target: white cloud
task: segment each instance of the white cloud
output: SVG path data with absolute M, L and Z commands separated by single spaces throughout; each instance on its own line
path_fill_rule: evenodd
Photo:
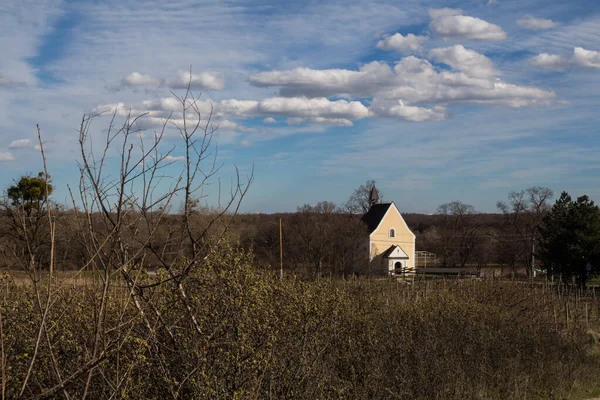
M 320 124 L 334 126 L 353 126 L 353 122 L 351 120 L 342 118 L 330 118 L 318 117 L 314 117 L 310 119 L 310 121 L 315 124 Z
M 261 86 L 280 86 L 280 95 L 291 96 L 314 96 L 370 97 L 391 100 L 401 100 L 407 105 L 470 103 L 480 103 L 516 107 L 549 104 L 555 96 L 554 92 L 531 87 L 512 85 L 497 79 L 492 75 L 493 67 L 485 56 L 461 47 L 433 52 L 442 59 L 456 68 L 461 68 L 462 72 L 453 72 L 436 69 L 429 61 L 412 56 L 404 57 L 392 68 L 385 63 L 375 62 L 363 66 L 357 71 L 336 69 L 324 70 L 316 70 L 304 68 L 287 71 L 272 71 L 258 74 L 250 77 L 250 81 Z
M 571 60 L 567 57 L 551 54 L 545 53 L 541 53 L 531 59 L 530 62 L 531 64 L 541 68 L 552 70 L 560 71 L 564 70 L 571 64 Z
M 416 36 L 412 34 L 409 34 L 405 36 L 399 33 L 393 35 L 383 39 L 377 43 L 377 48 L 388 50 L 395 50 L 401 52 L 408 52 L 409 50 L 416 51 L 420 50 L 422 45 L 429 39 L 427 36 Z
M 275 118 L 270 117 L 268 117 L 263 120 L 263 123 L 268 124 L 274 124 L 278 122 L 274 119 Z
M 378 79 L 382 84 L 388 80 L 391 70 L 387 64 L 377 62 L 373 62 L 360 67 L 359 71 L 355 71 L 340 69 L 332 69 L 318 70 L 307 68 L 298 68 L 286 71 L 268 71 L 249 76 L 249 81 L 252 85 L 260 87 L 282 86 L 281 95 L 288 96 L 304 95 L 313 97 L 327 96 L 333 93 L 356 93 L 375 84 Z M 315 88 L 308 92 L 307 88 Z
M 168 155 L 164 157 L 164 161 L 167 162 L 176 162 L 183 161 L 185 160 L 185 156 L 176 156 Z
M 205 126 L 208 114 L 212 111 L 211 125 L 219 130 L 255 133 L 257 129 L 244 126 L 229 119 L 233 118 L 239 118 L 243 119 L 255 116 L 270 115 L 287 117 L 291 118 L 288 123 L 298 124 L 306 122 L 322 125 L 352 126 L 352 121 L 368 117 L 370 111 L 361 102 L 357 101 L 338 100 L 332 101 L 326 98 L 286 97 L 272 97 L 260 101 L 248 100 L 227 99 L 219 102 L 213 102 L 209 100 L 197 101 L 195 103 L 201 113 Z M 176 99 L 166 98 L 144 101 L 136 105 L 127 105 L 119 103 L 100 105 L 94 108 L 93 112 L 116 113 L 120 116 L 148 114 L 139 121 L 141 129 L 164 125 L 168 117 L 171 123 L 181 126 L 183 123 L 181 111 L 181 105 Z M 197 117 L 188 114 L 189 121 L 195 121 Z M 268 117 L 264 120 L 271 120 L 276 121 L 273 117 Z
M 247 117 L 248 115 L 257 114 L 258 110 L 259 102 L 254 100 L 246 100 L 226 99 L 228 100 L 223 100 L 217 104 L 215 106 L 217 113 L 222 113 L 226 115 L 230 115 L 243 118 Z
M 258 131 L 254 128 L 251 128 L 243 126 L 235 122 L 227 120 L 224 120 L 217 123 L 216 122 L 216 126 L 218 126 L 218 129 L 227 130 L 237 131 L 241 132 L 252 133 Z
M 34 148 L 36 147 L 31 139 L 18 139 L 18 140 L 14 140 L 9 144 L 8 148 L 11 149 L 19 149 Z
M 563 71 L 569 67 L 592 68 L 600 69 L 600 52 L 592 50 L 587 50 L 580 47 L 575 47 L 572 56 L 566 56 L 544 53 L 539 54 L 530 60 L 531 64 L 544 69 L 559 71 Z
M 224 81 L 221 75 L 217 73 L 207 72 L 197 73 L 192 73 L 190 77 L 190 72 L 183 71 L 179 71 L 175 76 L 166 80 L 166 85 L 173 89 L 186 89 L 189 83 L 192 89 L 201 90 L 222 90 L 224 87 Z
M 431 109 L 415 106 L 406 105 L 402 100 L 394 101 L 381 101 L 377 100 L 372 103 L 370 110 L 377 116 L 395 118 L 400 118 L 409 121 L 414 122 L 437 121 L 446 119 L 446 110 L 444 107 L 438 106 Z
M 126 107 L 125 103 L 120 102 L 118 103 L 113 103 L 101 104 L 94 107 L 91 111 L 92 114 L 106 113 L 110 113 L 111 114 L 116 112 L 121 116 L 123 116 L 127 114 L 122 111 L 126 109 Z
M 287 125 L 299 125 L 307 123 L 315 124 L 319 125 L 340 126 L 353 126 L 353 122 L 350 120 L 342 118 L 335 118 L 315 117 L 309 118 L 295 117 L 291 117 L 286 119 Z
M 506 39 L 507 35 L 499 26 L 478 18 L 469 16 L 459 15 L 457 10 L 445 9 L 429 11 L 433 19 L 430 24 L 430 29 L 438 36 L 444 39 L 479 40 L 490 40 L 494 41 Z
M 360 101 L 352 101 L 340 100 L 332 101 L 325 98 L 298 98 L 276 97 L 263 100 L 259 103 L 258 112 L 262 114 L 271 115 L 306 117 L 340 118 L 352 120 L 361 119 L 368 116 L 368 110 Z
M 13 154 L 9 152 L 0 152 L 0 162 L 13 161 L 15 161 L 15 158 Z
M 160 80 L 149 75 L 141 74 L 137 72 L 133 72 L 122 79 L 121 84 L 124 86 L 158 86 L 161 82 Z
M 221 90 L 225 87 L 223 78 L 221 74 L 209 72 L 192 73 L 184 71 L 180 71 L 173 76 L 167 79 L 157 78 L 151 75 L 134 72 L 122 78 L 119 85 L 114 86 L 117 91 L 126 88 L 136 88 L 140 87 L 148 89 L 152 88 L 167 87 L 171 89 L 187 89 L 189 83 L 191 89 L 196 90 Z
M 576 64 L 582 67 L 600 68 L 600 51 L 587 50 L 583 48 L 579 47 L 574 48 L 573 58 Z
M 468 50 L 461 45 L 456 45 L 454 46 L 434 49 L 430 51 L 430 57 L 435 60 L 450 66 L 455 69 L 463 72 L 469 76 L 485 78 L 495 76 L 498 74 L 493 65 L 492 61 L 484 55 L 472 50 Z
M 538 18 L 530 16 L 528 16 L 518 20 L 517 23 L 520 27 L 532 30 L 544 30 L 554 28 L 560 24 L 549 19 Z

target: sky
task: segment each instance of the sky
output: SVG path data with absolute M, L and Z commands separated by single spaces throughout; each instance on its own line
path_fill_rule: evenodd
M 96 139 L 106 133 L 113 112 L 121 123 L 127 114 L 144 115 L 140 127 L 145 138 L 151 138 L 170 114 L 174 125 L 182 120 L 174 94 L 182 95 L 189 81 L 204 117 L 213 109 L 212 126 L 217 127 L 214 140 L 221 169 L 217 177 L 225 184 L 233 179 L 236 165 L 244 178 L 254 167 L 254 180 L 240 210 L 244 212 L 282 212 L 326 200 L 342 204 L 358 186 L 373 178 L 387 201 L 394 201 L 402 212 L 433 213 L 440 204 L 460 199 L 482 212 L 496 212 L 496 202 L 507 198 L 508 193 L 536 185 L 577 196 L 585 194 L 600 202 L 600 3 L 596 0 L 523 0 L 285 1 L 180 1 L 2 0 L 0 10 L 0 187 L 7 188 L 16 177 L 41 171 L 36 124 L 40 127 L 57 200 L 68 203 L 68 185 L 75 188 L 79 181 L 78 131 L 83 115 L 103 113 L 93 121 L 90 133 Z M 183 151 L 174 126 L 170 123 L 161 149 L 172 162 L 167 175 L 176 180 Z M 202 201 L 214 206 L 216 179 Z

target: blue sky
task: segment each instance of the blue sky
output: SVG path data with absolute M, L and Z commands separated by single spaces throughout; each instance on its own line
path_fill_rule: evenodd
M 117 109 L 118 114 L 150 112 L 143 126 L 152 133 L 173 109 L 171 90 L 179 94 L 191 65 L 195 92 L 202 93 L 200 108 L 214 107 L 222 180 L 227 183 L 236 164 L 244 173 L 255 167 L 255 181 L 241 209 L 246 212 L 292 211 L 301 204 L 327 200 L 342 204 L 356 187 L 369 179 L 376 179 L 387 200 L 394 200 L 402 212 L 433 213 L 439 204 L 458 199 L 474 205 L 479 211 L 494 212 L 496 201 L 505 199 L 508 192 L 538 185 L 600 200 L 600 142 L 598 135 L 600 100 L 600 5 L 596 0 L 552 1 L 473 0 L 457 1 L 225 1 L 5 1 L 0 3 L 0 186 L 7 187 L 14 177 L 40 170 L 40 157 L 36 148 L 36 124 L 40 123 L 59 202 L 67 197 L 67 184 L 78 185 L 77 129 L 83 113 Z M 93 133 L 100 136 L 110 120 L 102 117 L 94 122 Z M 177 143 L 173 133 L 165 142 L 165 151 Z M 179 157 L 181 149 L 176 147 L 172 154 Z

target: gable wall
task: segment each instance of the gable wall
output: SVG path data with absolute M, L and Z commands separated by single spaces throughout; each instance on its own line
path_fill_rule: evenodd
M 391 245 L 399 245 L 409 257 L 407 267 L 411 268 L 415 266 L 415 237 L 406 225 L 395 206 L 391 206 L 385 217 L 381 222 L 379 226 L 370 236 L 371 244 L 371 264 L 373 269 L 378 269 L 381 265 L 385 274 L 388 266 L 383 267 L 383 261 L 381 256 Z M 389 229 L 394 228 L 396 232 L 395 238 L 389 238 Z

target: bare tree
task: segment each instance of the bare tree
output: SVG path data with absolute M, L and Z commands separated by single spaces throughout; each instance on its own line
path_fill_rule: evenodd
M 180 114 L 166 118 L 157 132 L 149 136 L 142 129 L 145 114 L 135 115 L 114 109 L 107 132 L 99 140 L 91 126 L 101 115 L 84 115 L 79 131 L 80 179 L 77 195 L 70 189 L 74 216 L 68 228 L 78 233 L 71 237 L 83 251 L 80 268 L 69 280 L 56 284 L 53 276 L 55 267 L 56 222 L 51 207 L 39 207 L 40 213 L 46 219 L 38 218 L 49 235 L 48 267 L 50 275 L 44 280 L 36 265 L 33 252 L 29 251 L 29 259 L 23 266 L 33 284 L 39 320 L 34 351 L 17 397 L 45 398 L 60 394 L 67 399 L 71 398 L 69 387 L 77 383 L 81 399 L 93 397 L 98 385 L 107 385 L 113 398 L 133 384 L 129 378 L 135 363 L 125 369 L 103 364 L 109 357 L 118 360 L 123 348 L 129 346 L 133 327 L 140 322 L 145 331 L 135 333 L 142 342 L 144 351 L 160 363 L 171 397 L 178 398 L 182 387 L 194 370 L 184 372 L 183 376 L 173 376 L 163 361 L 182 346 L 165 314 L 174 309 L 184 313 L 174 324 L 187 324 L 199 339 L 206 338 L 196 314 L 192 299 L 188 294 L 189 276 L 203 268 L 218 251 L 253 179 L 253 172 L 243 179 L 236 167 L 234 178 L 227 190 L 223 190 L 218 174 L 221 166 L 217 161 L 217 153 L 212 141 L 218 127 L 212 123 L 212 112 L 203 115 L 189 85 L 183 97 L 176 97 L 181 107 Z M 82 355 L 65 366 L 59 360 L 48 322 L 57 298 L 65 293 L 65 287 L 86 269 L 92 271 L 99 279 L 85 288 L 92 293 L 91 337 L 83 346 Z M 35 377 L 40 363 L 41 348 L 49 356 L 55 379 L 39 389 Z M 41 184 L 45 190 L 38 202 L 47 205 L 50 186 L 41 136 L 38 131 L 45 166 Z M 209 211 L 199 206 L 208 194 L 207 185 L 216 184 L 215 207 Z M 146 258 L 152 258 L 164 271 L 152 279 L 144 268 Z M 151 293 L 163 287 L 173 295 L 168 304 L 157 303 Z M 179 134 L 180 142 L 166 146 L 165 133 L 172 126 Z M 176 199 L 184 200 L 180 215 L 168 213 Z M 32 241 L 25 235 L 25 246 L 32 247 Z M 173 152 L 182 152 L 184 157 L 172 157 Z M 21 218 L 25 232 L 29 220 Z M 164 344 L 164 337 L 171 339 L 168 348 Z M 121 115 L 124 122 L 116 123 Z
M 284 224 L 284 245 L 287 264 L 301 270 L 305 270 L 313 275 L 328 274 L 345 275 L 360 272 L 367 263 L 366 258 L 368 251 L 364 248 L 368 234 L 366 226 L 357 215 L 345 213 L 331 202 L 323 201 L 313 206 L 306 204 L 297 208 L 297 212 L 289 216 Z
M 504 231 L 498 236 L 498 240 L 505 244 L 505 250 L 511 252 L 507 257 L 515 262 L 519 261 L 526 267 L 527 275 L 533 278 L 533 263 L 535 240 L 535 236 L 544 216 L 551 207 L 550 202 L 554 195 L 552 189 L 535 186 L 518 192 L 513 191 L 509 193 L 507 202 L 499 201 L 496 206 L 502 213 L 504 217 Z
M 374 180 L 369 180 L 364 184 L 360 185 L 359 187 L 355 189 L 353 193 L 343 207 L 344 211 L 354 214 L 365 214 L 369 210 L 370 206 L 370 198 L 371 190 L 375 187 L 376 181 Z M 378 189 L 379 200 L 383 200 L 383 193 Z
M 475 209 L 472 205 L 466 204 L 459 201 L 454 201 L 439 206 L 437 210 L 438 220 L 438 227 L 437 231 L 439 240 L 443 266 L 456 265 L 463 267 L 467 264 L 474 254 L 478 244 L 478 229 L 474 222 Z

